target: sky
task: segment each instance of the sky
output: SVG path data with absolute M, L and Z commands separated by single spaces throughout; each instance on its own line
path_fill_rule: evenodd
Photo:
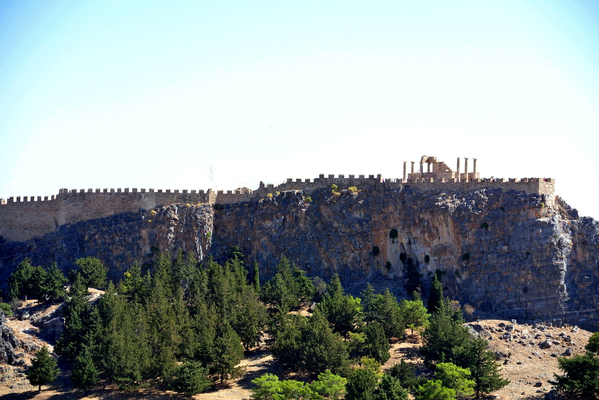
M 527 177 L 556 178 L 556 193 L 584 216 L 599 217 L 596 205 L 599 184 L 599 1 L 365 1 L 134 1 L 55 1 L 0 0 L 0 198 L 56 195 L 59 189 L 131 188 L 228 190 L 240 187 L 257 188 L 260 182 L 279 184 L 290 178 L 313 178 L 321 174 L 381 174 L 387 178 L 402 178 L 403 161 L 418 161 L 422 155 L 436 156 L 454 169 L 457 157 L 476 158 L 481 177 L 523 178 Z

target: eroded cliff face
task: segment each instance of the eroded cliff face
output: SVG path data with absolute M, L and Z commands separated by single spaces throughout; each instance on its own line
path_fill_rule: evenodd
M 134 262 L 143 263 L 151 260 L 161 252 L 175 254 L 180 250 L 193 253 L 198 260 L 204 257 L 208 249 L 213 226 L 213 208 L 209 205 L 174 204 L 169 206 L 147 211 L 122 213 L 109 217 L 60 226 L 57 231 L 38 238 L 22 242 L 10 242 L 0 245 L 0 282 L 6 287 L 9 275 L 24 258 L 29 258 L 33 265 L 49 266 L 56 262 L 64 271 L 70 269 L 78 258 L 92 256 L 99 258 L 109 269 L 109 279 L 120 280 L 123 274 Z
M 212 252 L 219 258 L 229 246 L 238 245 L 247 256 L 249 262 L 257 261 L 267 275 L 272 274 L 278 258 L 287 257 L 313 275 L 327 278 L 338 272 L 344 284 L 357 286 L 369 280 L 386 278 L 397 293 L 401 291 L 407 278 L 408 265 L 414 265 L 422 275 L 423 287 L 426 293 L 435 270 L 441 271 L 445 294 L 467 305 L 470 312 L 529 321 L 538 320 L 573 323 L 594 329 L 598 328 L 599 298 L 599 225 L 590 218 L 580 219 L 561 199 L 548 206 L 542 196 L 498 189 L 463 192 L 426 193 L 409 187 L 390 190 L 372 186 L 353 194 L 346 191 L 337 196 L 329 190 L 315 191 L 309 204 L 300 192 L 287 192 L 263 201 L 221 206 L 215 213 L 215 232 Z
M 259 263 L 263 280 L 272 274 L 280 258 L 287 257 L 311 275 L 329 279 L 334 272 L 339 274 L 345 286 L 358 290 L 368 281 L 383 280 L 397 294 L 407 296 L 404 287 L 409 267 L 419 272 L 425 299 L 434 271 L 441 271 L 445 293 L 479 315 L 531 321 L 539 320 L 578 324 L 589 329 L 599 330 L 599 223 L 588 218 L 580 218 L 562 200 L 548 201 L 541 196 L 497 189 L 488 189 L 466 192 L 425 192 L 407 186 L 397 189 L 377 185 L 352 193 L 345 191 L 337 195 L 327 188 L 313 191 L 310 202 L 302 192 L 288 191 L 270 198 L 234 204 L 173 205 L 156 210 L 122 214 L 60 227 L 57 232 L 26 242 L 11 242 L 0 245 L 0 282 L 6 282 L 8 275 L 23 258 L 29 257 L 34 265 L 50 265 L 54 262 L 67 269 L 80 257 L 96 256 L 109 265 L 112 279 L 117 279 L 136 261 L 142 263 L 152 259 L 161 250 L 173 254 L 180 250 L 193 252 L 199 261 L 210 254 L 222 262 L 231 246 L 238 246 L 246 256 L 248 266 Z

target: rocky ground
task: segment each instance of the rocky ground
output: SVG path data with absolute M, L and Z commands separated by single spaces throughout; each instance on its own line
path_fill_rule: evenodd
M 479 335 L 489 341 L 491 350 L 497 354 L 497 359 L 502 365 L 502 375 L 510 381 L 509 385 L 488 397 L 492 399 L 549 399 L 556 398 L 549 381 L 559 372 L 557 358 L 582 353 L 591 333 L 574 326 L 553 327 L 545 324 L 519 324 L 515 321 L 493 320 L 481 320 L 466 324 L 473 335 Z M 62 372 L 57 380 L 40 393 L 26 381 L 25 373 L 33 355 L 41 346 L 46 345 L 52 350 L 52 344 L 60 333 L 60 328 L 56 321 L 61 306 L 41 307 L 32 301 L 24 303 L 19 316 L 26 312 L 25 319 L 14 317 L 5 320 L 2 337 L 9 335 L 7 328 L 14 333 L 11 340 L 14 344 L 12 365 L 0 360 L 0 399 L 17 399 L 26 398 L 39 400 L 48 399 L 113 399 L 117 400 L 131 398 L 157 399 L 188 398 L 177 393 L 152 390 L 145 390 L 134 393 L 125 393 L 109 385 L 93 391 L 83 392 L 73 388 L 67 373 L 69 365 L 59 364 Z M 234 379 L 216 387 L 210 392 L 197 395 L 192 398 L 206 400 L 249 399 L 252 380 L 267 372 L 274 373 L 283 378 L 299 378 L 285 373 L 268 352 L 257 350 L 250 353 L 242 363 L 246 373 L 242 378 Z M 387 369 L 402 359 L 414 364 L 420 372 L 425 370 L 419 352 L 420 340 L 417 334 L 404 341 L 391 344 L 391 358 L 382 368 Z

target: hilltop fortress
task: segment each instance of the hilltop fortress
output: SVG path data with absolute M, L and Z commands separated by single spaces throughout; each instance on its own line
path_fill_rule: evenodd
M 544 195 L 548 206 L 554 200 L 555 179 L 539 178 L 507 179 L 480 178 L 476 168 L 476 159 L 472 158 L 473 170 L 468 171 L 468 158 L 464 158 L 464 171 L 460 172 L 460 158 L 458 158 L 455 172 L 445 163 L 432 156 L 422 156 L 419 162 L 419 170 L 415 171 L 415 162 L 410 162 L 410 172 L 408 172 L 408 162 L 403 162 L 403 178 L 385 179 L 380 175 L 337 175 L 321 175 L 314 179 L 290 179 L 278 185 L 260 183 L 259 189 L 254 190 L 243 188 L 228 191 L 198 190 L 162 190 L 129 188 L 121 189 L 60 189 L 58 195 L 0 199 L 0 240 L 11 241 L 25 241 L 55 231 L 62 225 L 106 217 L 124 212 L 136 212 L 178 203 L 189 204 L 207 203 L 212 204 L 228 204 L 244 202 L 265 197 L 270 193 L 302 190 L 307 196 L 318 189 L 327 188 L 334 184 L 341 190 L 351 187 L 379 186 L 393 189 L 409 186 L 425 191 L 470 191 L 488 188 L 497 188 Z

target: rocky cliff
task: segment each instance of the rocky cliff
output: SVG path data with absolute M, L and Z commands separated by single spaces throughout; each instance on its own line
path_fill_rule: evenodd
M 119 280 L 123 274 L 135 261 L 142 264 L 151 260 L 160 252 L 168 252 L 175 255 L 178 250 L 193 252 L 200 261 L 207 252 L 213 227 L 213 211 L 211 205 L 174 204 L 149 211 L 119 213 L 109 217 L 60 226 L 56 231 L 41 237 L 22 242 L 8 242 L 0 245 L 0 289 L 6 289 L 9 275 L 23 258 L 29 258 L 33 265 L 49 266 L 56 262 L 64 271 L 72 268 L 76 259 L 91 256 L 101 259 L 109 269 L 109 278 Z
M 581 218 L 561 200 L 511 190 L 487 189 L 466 192 L 456 191 L 424 192 L 412 187 L 391 188 L 381 185 L 361 187 L 359 192 L 344 191 L 337 193 L 325 188 L 314 191 L 309 198 L 299 191 L 283 192 L 270 198 L 230 204 L 204 205 L 173 205 L 156 210 L 121 214 L 111 217 L 64 226 L 54 233 L 22 243 L 11 242 L 0 245 L 0 267 L 5 277 L 23 257 L 30 257 L 34 264 L 47 265 L 53 261 L 67 268 L 78 257 L 96 255 L 110 266 L 113 279 L 117 277 L 135 261 L 146 262 L 158 251 L 193 251 L 199 260 L 210 254 L 222 261 L 231 246 L 238 246 L 247 257 L 248 265 L 258 262 L 263 277 L 271 275 L 279 259 L 286 256 L 313 276 L 328 278 L 337 271 L 346 286 L 358 288 L 368 280 L 383 280 L 399 294 L 407 295 L 403 288 L 410 270 L 422 283 L 425 294 L 435 271 L 440 271 L 445 293 L 463 304 L 469 313 L 529 321 L 540 320 L 574 324 L 599 330 L 599 224 L 591 219 Z

